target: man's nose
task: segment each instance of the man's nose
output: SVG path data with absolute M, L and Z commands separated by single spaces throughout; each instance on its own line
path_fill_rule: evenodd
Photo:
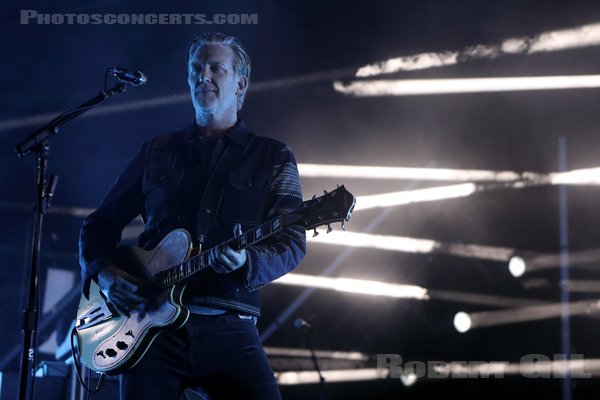
M 210 68 L 203 68 L 201 73 L 200 78 L 201 82 L 210 82 L 211 79 L 211 75 Z

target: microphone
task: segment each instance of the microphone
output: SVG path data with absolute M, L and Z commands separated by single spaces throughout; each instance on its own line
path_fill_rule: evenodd
M 305 329 L 307 330 L 311 329 L 311 325 L 305 320 L 301 318 L 298 318 L 294 320 L 294 327 L 298 329 Z
M 113 67 L 108 69 L 109 72 L 119 80 L 132 84 L 134 86 L 141 86 L 145 84 L 147 80 L 146 75 L 140 71 L 130 71 L 120 67 Z

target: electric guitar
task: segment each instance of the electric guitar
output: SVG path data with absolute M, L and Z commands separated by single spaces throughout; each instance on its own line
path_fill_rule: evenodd
M 97 372 L 112 375 L 121 373 L 137 364 L 161 331 L 183 327 L 189 316 L 189 312 L 181 303 L 183 293 L 188 278 L 209 266 L 208 257 L 209 251 L 198 251 L 196 256 L 190 257 L 192 250 L 192 241 L 189 233 L 182 229 L 171 230 L 153 250 L 146 250 L 133 246 L 119 246 L 112 260 L 117 266 L 130 272 L 137 271 L 136 276 L 145 281 L 152 295 L 148 303 L 139 305 L 130 311 L 129 317 L 119 314 L 106 299 L 95 282 L 91 281 L 89 297 L 82 296 L 79 304 L 75 326 L 74 352 L 77 352 L 87 367 Z M 299 208 L 287 214 L 277 217 L 223 243 L 237 251 L 260 242 L 290 226 L 312 229 L 325 224 L 329 225 L 334 222 L 341 222 L 344 230 L 344 222 L 349 220 L 355 204 L 355 197 L 342 186 L 331 192 L 304 202 Z

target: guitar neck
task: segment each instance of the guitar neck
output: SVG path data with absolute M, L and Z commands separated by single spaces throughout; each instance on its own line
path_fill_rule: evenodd
M 327 192 L 322 196 L 318 197 L 314 196 L 311 200 L 304 201 L 296 210 L 270 220 L 239 235 L 219 245 L 220 246 L 228 246 L 235 250 L 239 251 L 264 240 L 288 226 L 296 226 L 305 230 L 312 229 L 325 224 L 329 225 L 328 233 L 331 229 L 330 224 L 334 222 L 342 222 L 342 229 L 344 229 L 344 222 L 349 220 L 355 205 L 355 198 L 343 185 L 331 192 Z M 165 288 L 185 280 L 209 265 L 209 249 L 175 266 L 160 272 L 154 276 L 154 283 L 159 286 Z
M 154 276 L 154 283 L 164 288 L 168 287 L 185 280 L 189 278 L 209 265 L 209 257 L 210 249 L 209 249 L 177 265 L 160 272 Z M 234 251 L 239 251 L 264 240 L 282 230 L 282 225 L 283 217 L 279 216 L 247 231 L 227 241 L 220 244 L 219 246 L 230 246 Z

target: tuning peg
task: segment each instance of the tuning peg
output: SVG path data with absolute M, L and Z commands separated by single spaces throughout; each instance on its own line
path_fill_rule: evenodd
M 342 230 L 344 231 L 346 230 L 345 221 L 346 220 L 342 221 L 341 226 Z
M 315 195 L 317 194 L 313 195 L 312 199 L 314 199 L 312 200 L 316 199 L 317 196 Z
M 329 193 L 325 190 L 323 190 L 324 194 L 328 194 Z
M 319 236 L 318 235 L 319 233 L 317 231 L 315 227 L 313 237 Z
M 341 187 L 339 185 L 339 184 L 336 184 L 337 188 Z
M 330 233 L 333 229 L 329 223 L 328 226 L 327 233 Z

